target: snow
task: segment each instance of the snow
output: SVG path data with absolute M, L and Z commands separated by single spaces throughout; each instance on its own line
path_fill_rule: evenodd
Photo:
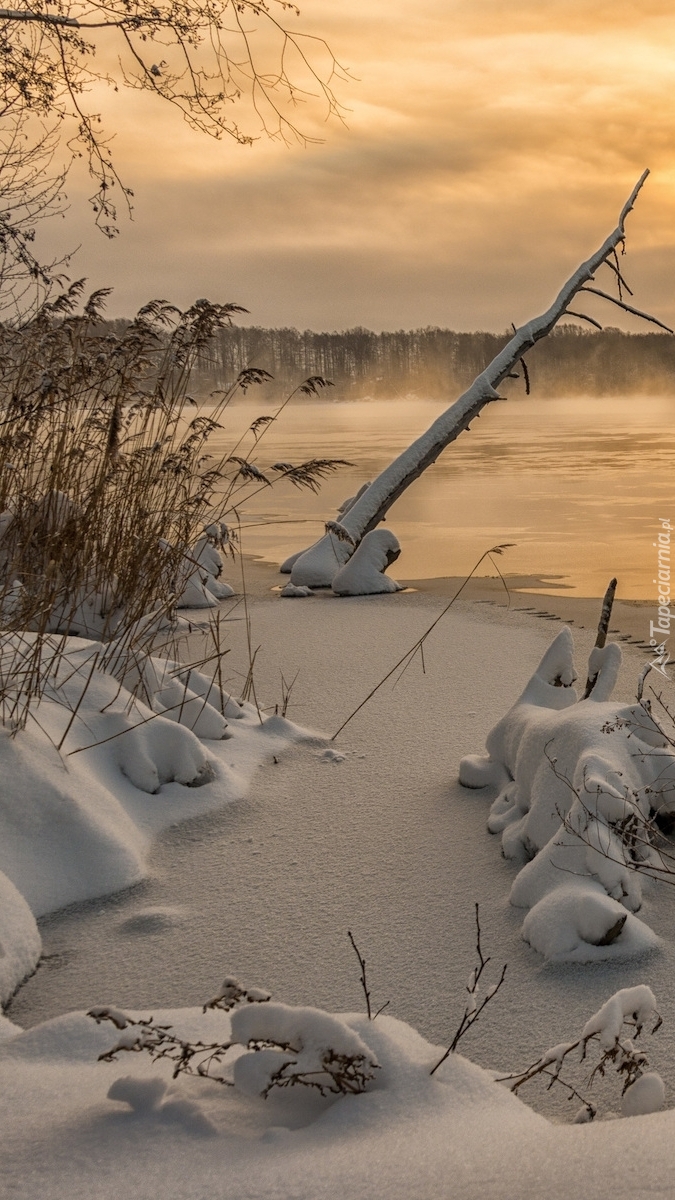
M 115 1030 L 76 1012 L 16 1035 L 0 1047 L 0 1091 L 5 1101 L 2 1178 L 8 1194 L 54 1200 L 112 1199 L 124 1194 L 146 1200 L 160 1193 L 169 1200 L 206 1200 L 216 1194 L 224 1200 L 332 1200 L 338 1194 L 346 1200 L 434 1200 L 448 1193 L 463 1200 L 549 1197 L 559 1200 L 582 1194 L 590 1200 L 634 1200 L 635 1195 L 670 1194 L 675 1113 L 655 1111 L 663 1101 L 660 1077 L 649 1070 L 626 1092 L 621 1105 L 625 1117 L 652 1112 L 638 1120 L 553 1125 L 481 1069 L 459 1054 L 452 1054 L 432 1077 L 430 1071 L 444 1048 L 429 1043 L 406 1023 L 383 1015 L 370 1022 L 364 1014 L 330 1014 L 278 1005 L 271 1027 L 276 1035 L 314 1031 L 317 1046 L 340 1039 L 344 1048 L 363 1050 L 379 1067 L 364 1094 L 326 1097 L 307 1087 L 277 1088 L 264 1100 L 247 1086 L 224 1087 L 213 1080 L 182 1076 L 172 1081 L 170 1064 L 140 1054 L 124 1055 L 125 1063 L 96 1061 L 113 1045 Z M 251 1005 L 229 1014 L 196 1010 L 159 1010 L 145 1014 L 189 1041 L 227 1042 L 236 1022 L 242 1035 L 264 1035 L 266 1005 Z M 264 1065 L 266 1050 L 236 1058 L 235 1064 L 257 1057 Z
M 651 811 L 669 812 L 673 803 L 675 758 L 645 707 L 618 705 L 610 700 L 621 665 L 621 648 L 613 643 L 591 652 L 588 674 L 598 678 L 589 698 L 579 701 L 573 685 L 576 678 L 571 630 L 564 628 L 554 639 L 518 700 L 486 737 L 487 757 L 472 756 L 460 763 L 460 781 L 470 788 L 497 784 L 501 791 L 492 805 L 488 824 L 491 833 L 501 833 L 503 854 L 523 867 L 511 886 L 510 903 L 530 910 L 522 926 L 525 939 L 548 960 L 587 962 L 641 954 L 657 945 L 657 938 L 635 914 L 643 906 L 643 878 L 635 866 L 662 865 L 657 852 L 648 846 L 647 824 Z M 620 834 L 627 820 L 643 833 L 633 853 Z
M 283 598 L 307 598 L 314 595 L 314 594 L 311 588 L 307 586 L 297 586 L 293 583 L 289 583 L 282 588 L 279 595 Z
M 35 919 L 27 902 L 7 876 L 0 874 L 0 1005 L 7 1002 L 20 982 L 33 970 L 41 951 L 41 942 Z M 0 1027 L 0 1037 L 4 1036 L 2 1027 Z
M 234 589 L 220 579 L 223 565 L 217 545 L 227 543 L 227 527 L 212 525 L 206 528 L 203 534 L 191 548 L 186 558 L 185 580 L 182 585 L 177 606 L 182 609 L 199 608 L 216 608 L 219 601 L 234 596 Z
M 340 540 L 332 533 L 327 533 L 307 550 L 293 557 L 290 573 L 293 586 L 316 587 L 330 587 L 338 569 L 345 564 L 353 552 L 353 547 L 349 542 Z
M 598 1036 L 602 1048 L 608 1050 L 612 1049 L 620 1037 L 623 1024 L 628 1019 L 634 1022 L 637 1029 L 641 1029 L 651 1020 L 658 1017 L 656 999 L 650 987 L 644 985 L 619 990 L 588 1020 L 582 1032 L 582 1038 L 586 1039 L 594 1035 Z
M 232 1039 L 244 1045 L 251 1043 L 273 1044 L 276 1048 L 250 1051 L 237 1057 L 234 1068 L 234 1085 L 246 1095 L 264 1095 L 271 1086 L 276 1076 L 284 1078 L 305 1076 L 318 1086 L 335 1091 L 333 1079 L 335 1068 L 330 1066 L 331 1060 L 340 1057 L 362 1060 L 366 1078 L 373 1078 L 379 1063 L 369 1047 L 343 1020 L 315 1008 L 290 1006 L 278 1003 L 251 1004 L 237 1009 L 231 1019 Z
M 394 534 L 388 529 L 376 529 L 366 534 L 348 561 L 337 571 L 332 581 L 332 588 L 335 594 L 343 596 L 349 595 L 356 596 L 399 591 L 402 586 L 384 573 L 389 565 L 400 555 L 400 545 Z
M 524 945 L 524 974 L 517 975 L 521 997 L 494 1001 L 500 1049 L 486 1070 L 453 1055 L 431 1080 L 428 1071 L 444 1050 L 395 1017 L 340 1014 L 337 1021 L 361 1040 L 381 1066 L 364 1095 L 320 1098 L 296 1086 L 266 1100 L 198 1078 L 170 1080 L 169 1064 L 149 1063 L 142 1054 L 125 1054 L 123 1064 L 95 1062 L 113 1043 L 117 1032 L 74 1013 L 8 1039 L 0 1055 L 0 1093 L 3 1097 L 3 1182 L 11 1195 L 52 1199 L 114 1196 L 196 1198 L 306 1200 L 416 1197 L 432 1200 L 451 1191 L 461 1200 L 486 1197 L 617 1198 L 669 1191 L 672 1185 L 672 1112 L 575 1126 L 554 1126 L 494 1082 L 492 1068 L 518 1065 L 512 1041 L 526 1033 L 535 1054 L 542 1009 L 533 1004 L 529 988 L 549 987 L 546 1021 L 560 1019 L 575 988 L 587 997 L 600 978 L 539 972 L 532 952 Z M 345 916 L 332 905 L 335 889 L 357 883 L 344 899 L 378 949 L 373 964 L 378 992 L 382 990 L 383 956 L 400 944 L 383 996 L 415 1013 L 426 1001 L 410 952 L 412 935 L 439 967 L 437 1006 L 451 1037 L 462 1002 L 446 984 L 466 949 L 453 879 L 459 874 L 467 907 L 488 881 L 495 846 L 476 842 L 477 856 L 465 854 L 470 817 L 462 819 L 454 791 L 452 820 L 445 819 L 459 745 L 467 745 L 477 708 L 497 716 L 541 638 L 519 628 L 510 631 L 509 659 L 482 700 L 471 663 L 493 662 L 504 639 L 504 625 L 461 618 L 443 629 L 438 660 L 428 660 L 430 675 L 410 677 L 368 715 L 368 739 L 353 729 L 342 762 L 308 754 L 303 786 L 284 797 L 284 766 L 269 765 L 266 790 L 258 789 L 247 815 L 268 838 L 291 823 L 273 866 L 285 872 L 272 906 L 265 865 L 237 840 L 232 859 L 216 855 L 220 883 L 209 915 L 213 950 L 239 971 L 231 918 L 237 886 L 248 879 L 247 903 L 258 903 L 256 952 L 269 958 L 280 940 L 275 911 L 288 887 L 301 911 L 318 906 L 322 924 L 304 946 L 308 927 L 300 920 L 276 949 L 298 971 L 313 963 L 319 976 L 334 971 L 332 935 L 340 936 Z M 308 630 L 304 614 L 317 606 L 276 606 L 269 631 L 283 629 L 288 653 L 325 654 L 322 689 L 334 728 L 364 692 L 364 649 L 372 645 L 371 675 L 392 664 L 392 643 L 377 644 L 368 601 L 326 601 L 344 615 L 335 653 L 352 628 L 355 696 L 331 672 L 325 613 L 312 613 Z M 167 783 L 156 796 L 135 792 L 125 804 L 147 837 L 162 824 L 161 805 L 178 796 L 171 822 L 185 815 L 182 803 L 198 805 L 215 783 L 190 791 Z M 252 711 L 227 726 L 232 739 L 211 741 L 202 749 L 221 766 L 237 761 L 246 722 L 271 749 L 284 727 L 278 718 L 259 731 Z M 226 1013 L 153 1009 L 142 1012 L 206 1040 L 228 1034 Z M 394 619 L 400 650 L 412 641 L 429 614 L 413 595 Z M 306 860 L 292 842 L 303 823 L 317 836 L 315 858 Z M 192 967 L 190 933 L 181 933 L 175 970 L 184 976 Z M 365 822 L 345 839 L 338 822 L 362 807 Z M 377 788 L 380 766 L 386 756 L 394 758 L 391 790 Z M 419 840 L 430 881 L 420 881 L 410 842 Z M 317 721 L 319 693 L 308 692 L 300 698 Z M 152 927 L 155 907 L 178 908 L 148 904 L 148 892 L 139 911 Z M 514 947 L 489 944 L 492 955 L 514 958 Z M 317 807 L 321 786 L 331 795 L 331 806 Z M 229 863 L 241 859 L 240 876 L 230 878 Z M 387 729 L 380 747 L 370 743 L 378 730 Z M 465 793 L 465 808 L 476 807 L 476 795 Z M 117 999 L 109 983 L 100 1002 Z M 658 1083 L 645 1085 L 652 1105 Z M 291 870 L 293 851 L 302 858 L 298 870 Z M 382 950 L 378 929 L 390 930 Z M 511 868 L 496 860 L 503 880 Z M 231 826 L 242 841 L 246 825 Z M 343 985 L 349 969 L 337 962 Z M 349 867 L 350 848 L 359 871 Z M 203 844 L 195 861 L 208 857 Z
M 161 1193 L 168 1197 L 303 1197 L 407 1196 L 413 1179 L 415 1196 L 435 1196 L 444 1173 L 455 1168 L 466 1178 L 469 1156 L 474 1155 L 488 1121 L 498 1148 L 489 1166 L 496 1166 L 500 1150 L 513 1138 L 545 1136 L 550 1127 L 480 1069 L 456 1056 L 431 1078 L 428 1073 L 440 1052 L 403 1023 L 384 1016 L 371 1023 L 362 1015 L 323 1016 L 351 1046 L 363 1047 L 382 1065 L 372 1089 L 360 1096 L 325 1097 L 301 1087 L 278 1091 L 265 1100 L 204 1080 L 180 1079 L 170 1085 L 168 1068 L 133 1054 L 133 1076 L 118 1063 L 97 1063 L 97 1056 L 111 1046 L 110 1029 L 75 1013 L 13 1039 L 0 1054 L 0 1089 L 12 1102 L 3 1134 L 5 1180 L 21 1194 L 42 1194 L 45 1198 L 132 1195 L 140 1199 Z M 228 1017 L 183 1010 L 155 1012 L 155 1019 L 206 1041 L 228 1037 Z M 54 1095 L 59 1094 L 58 1140 L 43 1126 L 41 1113 Z
M 147 871 L 147 858 L 153 835 L 182 817 L 212 810 L 242 797 L 258 764 L 303 734 L 298 728 L 278 717 L 261 726 L 256 710 L 219 695 L 219 708 L 236 717 L 229 723 L 215 706 L 215 690 L 205 676 L 135 650 L 130 664 L 117 644 L 107 646 L 77 638 L 52 639 L 46 643 L 42 663 L 46 681 L 43 697 L 33 705 L 28 726 L 11 737 L 5 729 L 0 736 L 0 997 L 5 1003 L 22 980 L 35 968 L 42 947 L 34 918 L 72 903 L 116 891 L 142 880 Z M 145 695 L 147 704 L 128 690 L 124 683 Z M 150 913 L 145 920 L 155 924 L 166 918 Z
M 665 1086 L 658 1072 L 648 1072 L 635 1081 L 625 1092 L 621 1102 L 621 1112 L 624 1117 L 630 1117 L 650 1114 L 659 1111 L 663 1106 L 665 1099 Z
M 341 542 L 329 533 L 306 549 L 293 553 L 284 560 L 279 569 L 281 574 L 292 574 L 292 585 L 316 587 L 330 587 L 336 571 L 352 553 L 353 549 L 349 542 Z M 370 486 L 367 482 L 360 487 L 355 495 L 346 498 L 339 506 L 337 512 L 337 521 L 341 522 L 343 515 L 350 510 Z M 301 592 L 284 589 L 281 595 L 290 596 L 299 596 Z M 302 557 L 302 561 L 294 575 L 295 565 Z

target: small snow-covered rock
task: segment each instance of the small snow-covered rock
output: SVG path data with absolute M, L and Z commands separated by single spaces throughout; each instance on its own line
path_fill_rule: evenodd
M 307 586 L 297 586 L 291 582 L 290 582 L 281 589 L 280 596 L 284 598 L 305 598 L 313 596 L 314 594 L 311 588 Z
M 401 585 L 386 575 L 385 571 L 400 556 L 400 545 L 394 534 L 388 529 L 376 529 L 366 534 L 348 561 L 336 573 L 332 582 L 332 589 L 338 595 L 362 595 L 395 592 L 401 590 Z

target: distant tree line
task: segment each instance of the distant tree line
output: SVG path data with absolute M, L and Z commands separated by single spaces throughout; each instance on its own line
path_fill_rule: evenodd
M 200 359 L 196 384 L 200 391 L 228 386 L 243 367 L 258 366 L 273 375 L 279 391 L 289 391 L 308 375 L 321 375 L 334 383 L 334 399 L 414 397 L 451 400 L 463 391 L 508 340 L 510 333 L 460 332 L 432 327 L 417 330 L 376 333 L 360 327 L 343 332 L 321 333 L 285 328 L 274 329 L 234 326 L 220 330 L 208 354 Z M 587 331 L 575 325 L 563 325 L 536 345 L 526 358 L 533 392 L 538 397 L 592 394 L 675 393 L 675 337 L 664 333 L 626 333 L 614 328 Z M 510 395 L 524 388 L 523 381 L 509 383 Z M 124 322 L 109 322 L 112 327 Z

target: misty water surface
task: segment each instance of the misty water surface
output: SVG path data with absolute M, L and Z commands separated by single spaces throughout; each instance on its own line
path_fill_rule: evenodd
M 660 517 L 674 517 L 673 470 L 675 463 L 675 398 L 638 396 L 625 398 L 517 399 L 494 403 L 394 505 L 387 520 L 403 546 L 395 574 L 404 580 L 466 574 L 487 547 L 502 542 L 518 543 L 501 562 L 507 572 L 549 574 L 579 595 L 601 595 L 611 574 L 619 575 L 622 597 L 650 599 L 654 594 L 655 525 Z M 259 443 L 255 460 L 262 468 L 278 460 L 296 462 L 315 457 L 345 458 L 354 464 L 325 482 L 317 496 L 282 485 L 264 491 L 241 509 L 244 550 L 275 563 L 316 540 L 342 500 L 379 472 L 436 418 L 445 405 L 413 399 L 388 401 L 302 401 L 288 407 Z M 223 447 L 259 414 L 275 411 L 262 392 L 251 392 L 245 402 L 229 409 L 227 440 L 222 434 L 213 446 Z

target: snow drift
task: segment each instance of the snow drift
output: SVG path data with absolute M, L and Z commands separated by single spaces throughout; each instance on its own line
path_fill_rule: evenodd
M 7 728 L 0 729 L 0 1004 L 5 1002 L 38 961 L 41 944 L 34 918 L 74 902 L 117 891 L 144 878 L 151 835 L 179 819 L 213 809 L 242 796 L 257 765 L 289 742 L 305 736 L 298 728 L 278 717 L 261 724 L 255 709 L 221 693 L 202 673 L 136 650 L 129 655 L 121 645 L 53 637 L 45 640 L 40 660 L 44 677 L 41 697 L 31 702 L 27 727 L 12 735 Z M 0 649 L 10 652 L 8 634 Z M 34 635 L 22 634 L 23 643 Z
M 548 959 L 586 961 L 628 956 L 654 946 L 658 939 L 634 914 L 641 908 L 645 879 L 665 866 L 651 841 L 651 817 L 675 811 L 675 755 L 643 702 L 620 707 L 610 701 L 621 659 L 621 649 L 614 643 L 592 651 L 588 675 L 598 674 L 589 699 L 577 701 L 571 630 L 564 628 L 553 642 L 517 702 L 486 737 L 486 756 L 469 756 L 460 763 L 460 783 L 475 788 L 494 784 L 499 790 L 487 823 L 491 832 L 501 834 L 503 854 L 522 867 L 511 888 L 511 904 L 530 910 L 523 924 L 523 937 Z

